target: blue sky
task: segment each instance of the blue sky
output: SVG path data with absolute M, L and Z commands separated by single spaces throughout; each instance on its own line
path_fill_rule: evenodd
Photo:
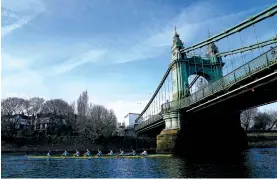
M 218 33 L 227 28 L 232 26 L 274 4 L 275 0 L 224 1 L 220 0 L 196 1 L 175 0 L 169 1 L 161 0 L 48 0 L 2 0 L 2 30 L 1 34 L 2 40 L 2 93 L 2 98 L 9 96 L 18 96 L 25 97 L 40 96 L 46 98 L 62 98 L 69 102 L 75 101 L 83 90 L 88 90 L 91 103 L 101 104 L 114 109 L 120 121 L 129 112 L 140 112 L 153 93 L 165 72 L 170 61 L 171 47 L 175 24 L 185 46 L 189 46 L 202 40 L 207 37 L 208 29 L 213 33 Z M 277 108 L 276 103 L 266 108 Z

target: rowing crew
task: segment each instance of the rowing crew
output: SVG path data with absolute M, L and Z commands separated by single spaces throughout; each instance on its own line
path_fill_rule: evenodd
M 87 156 L 88 157 L 92 156 L 90 150 L 89 152 L 88 148 L 86 154 L 85 152 L 83 156 Z M 127 155 L 131 155 L 135 156 L 136 155 L 136 151 L 132 149 L 132 152 L 131 153 L 127 153 Z M 72 155 L 75 157 L 79 157 L 80 155 L 80 153 L 77 149 L 75 154 Z M 65 150 L 64 154 L 63 152 L 61 156 L 65 156 L 65 157 L 69 156 L 69 153 Z M 98 149 L 98 153 L 95 155 L 99 157 L 100 156 L 102 156 L 102 152 L 99 150 Z M 120 154 L 118 155 L 123 156 L 125 155 L 124 151 L 120 149 Z M 106 155 L 111 156 L 113 155 L 113 151 L 111 149 L 110 152 Z M 145 150 L 139 155 L 147 155 L 147 151 Z M 51 152 L 50 150 L 47 154 L 47 157 L 50 157 L 51 156 Z

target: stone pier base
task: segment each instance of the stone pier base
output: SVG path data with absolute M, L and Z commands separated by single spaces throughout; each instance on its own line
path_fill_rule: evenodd
M 178 129 L 168 129 L 166 130 L 162 130 L 160 134 L 157 137 L 157 145 L 156 152 L 159 153 L 173 153 L 175 148 L 177 135 L 179 131 Z

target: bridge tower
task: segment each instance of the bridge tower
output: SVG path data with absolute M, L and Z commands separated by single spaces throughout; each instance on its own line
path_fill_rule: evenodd
M 222 72 L 222 68 L 224 64 L 221 57 L 217 57 L 215 54 L 219 52 L 217 46 L 213 43 L 207 45 L 206 53 L 206 57 L 204 57 L 193 55 L 189 57 L 186 53 L 183 52 L 184 47 L 183 43 L 180 39 L 180 37 L 175 28 L 175 33 L 173 39 L 171 64 L 174 63 L 172 67 L 172 97 L 173 101 L 177 101 L 181 99 L 190 95 L 190 91 L 189 89 L 192 84 L 190 84 L 188 79 L 190 75 L 196 75 L 195 79 L 190 83 L 194 83 L 201 75 L 203 77 L 210 83 L 222 78 L 223 74 Z M 179 112 L 177 111 L 171 111 L 164 114 L 163 117 L 165 121 L 165 129 L 175 129 L 180 127 Z
M 222 78 L 223 75 L 222 68 L 224 64 L 221 57 L 217 57 L 215 54 L 219 52 L 217 46 L 213 43 L 207 45 L 206 53 L 205 57 L 195 55 L 195 54 L 189 56 L 183 52 L 184 47 L 183 43 L 180 39 L 178 34 L 175 28 L 175 33 L 173 39 L 171 64 L 175 63 L 172 68 L 172 96 L 173 101 L 186 97 L 190 95 L 190 91 L 189 89 L 191 84 L 189 84 L 189 79 L 188 79 L 190 75 L 196 75 L 195 80 L 191 80 L 193 84 L 201 75 L 203 77 L 210 83 Z
M 172 67 L 172 100 L 177 101 L 190 95 L 190 89 L 189 79 L 188 79 L 190 75 L 196 75 L 196 76 L 192 83 L 193 83 L 201 76 L 203 77 L 210 83 L 219 79 L 223 76 L 222 70 L 223 64 L 221 57 L 217 57 L 218 50 L 217 46 L 213 43 L 209 44 L 206 51 L 206 58 L 194 55 L 189 57 L 186 53 L 183 52 L 184 48 L 183 42 L 180 39 L 180 37 L 175 28 L 175 33 L 173 39 L 171 64 L 174 63 Z M 176 137 L 181 125 L 180 118 L 181 120 L 181 113 L 177 110 L 172 110 L 163 114 L 163 119 L 165 122 L 165 128 L 157 137 L 157 152 L 169 151 L 174 148 Z M 171 103 L 172 106 L 176 103 Z
M 172 90 L 173 100 L 177 100 L 181 98 L 183 95 L 181 94 L 187 94 L 190 92 L 188 91 L 187 91 L 189 86 L 188 83 L 188 77 L 186 71 L 186 64 L 180 62 L 187 58 L 185 53 L 181 53 L 181 50 L 184 49 L 183 42 L 180 40 L 179 35 L 176 31 L 176 27 L 175 29 L 175 33 L 173 39 L 172 49 L 172 53 L 171 64 L 174 63 L 175 63 L 173 67 L 172 68 Z

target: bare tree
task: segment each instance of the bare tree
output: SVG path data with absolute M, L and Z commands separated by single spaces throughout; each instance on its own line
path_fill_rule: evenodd
M 79 116 L 78 125 L 78 132 L 92 139 L 97 139 L 99 136 L 110 137 L 113 133 L 116 127 L 116 117 L 113 111 L 111 110 L 107 110 L 104 106 L 100 105 L 94 105 L 90 104 L 89 106 L 87 115 L 84 121 L 82 116 Z
M 269 122 L 267 130 L 271 130 L 275 128 L 277 128 L 277 111 L 275 110 L 271 110 L 273 111 L 269 111 L 268 113 L 270 117 L 270 122 Z
M 73 113 L 71 106 L 65 101 L 61 99 L 50 99 L 52 100 L 47 100 L 42 106 L 42 112 L 45 113 L 49 113 L 57 115 L 68 115 L 69 113 Z
M 115 132 L 117 123 L 117 119 L 115 114 L 113 110 L 109 110 L 107 116 L 104 120 L 104 127 L 103 134 L 105 137 L 109 137 Z
M 90 138 L 95 139 L 99 137 L 101 135 L 102 125 L 101 117 L 102 113 L 104 107 L 99 105 L 95 105 L 90 104 L 88 110 L 88 114 L 85 119 L 86 120 L 83 120 L 83 116 L 80 116 L 80 120 L 78 120 L 79 126 L 79 132 L 82 133 L 86 133 Z
M 10 97 L 1 101 L 1 117 L 2 117 L 1 121 L 3 132 L 4 130 L 6 134 L 12 135 L 16 133 L 16 125 L 19 124 L 21 118 L 18 116 L 13 116 L 17 114 L 23 114 L 21 113 L 26 112 L 26 110 L 28 107 L 28 100 L 23 99 L 23 98 L 14 97 Z
M 93 130 L 96 134 L 97 133 L 99 137 L 101 135 L 105 137 L 110 137 L 114 131 L 116 127 L 116 117 L 113 111 L 111 109 L 110 111 L 105 108 L 104 106 L 98 105 L 94 105 L 93 107 L 92 105 L 89 111 L 89 119 L 91 119 L 92 120 Z
M 77 101 L 77 111 L 78 115 L 82 116 L 86 116 L 88 112 L 88 106 L 89 108 L 88 101 L 89 99 L 87 91 L 83 91 L 79 97 Z
M 36 115 L 39 113 L 43 113 L 42 117 L 46 115 L 46 116 L 50 117 L 50 127 L 54 129 L 54 128 L 59 130 L 60 121 L 65 119 L 66 121 L 67 129 L 76 133 L 83 135 L 93 140 L 99 138 L 99 136 L 103 136 L 107 138 L 111 136 L 115 130 L 117 122 L 116 116 L 112 110 L 108 110 L 105 106 L 88 104 L 88 95 L 86 90 L 80 96 L 77 101 L 77 109 L 74 101 L 70 106 L 65 100 L 59 99 L 53 99 L 45 101 L 43 98 L 35 97 L 27 100 L 20 98 L 8 98 L 1 101 L 2 106 L 1 111 L 3 116 L 1 121 L 3 132 L 7 135 L 13 136 L 13 134 L 16 134 L 15 126 L 20 118 L 15 118 L 15 120 L 11 120 L 9 119 L 14 118 L 13 114 L 20 114 L 25 111 L 28 115 Z M 78 115 L 74 112 L 77 111 Z
M 74 114 L 76 114 L 76 105 L 74 100 L 70 105 L 71 108 Z
M 22 98 L 14 97 L 10 97 L 1 101 L 1 111 L 2 115 L 6 115 L 11 116 L 16 114 L 20 114 L 26 111 L 26 107 L 28 106 L 28 101 Z
M 268 113 L 264 112 L 261 112 L 256 115 L 258 116 L 255 116 L 254 121 L 254 126 L 252 126 L 256 129 L 263 130 L 267 130 L 269 123 L 270 125 L 271 119 Z
M 256 108 L 251 108 L 253 109 L 246 110 L 241 113 L 241 123 L 244 127 L 247 132 L 249 128 L 255 117 L 255 115 L 256 117 L 258 113 L 258 109 Z
M 30 99 L 29 100 L 29 109 L 28 111 L 29 115 L 37 115 L 42 109 L 43 104 L 45 100 L 42 98 L 38 97 L 34 97 Z

